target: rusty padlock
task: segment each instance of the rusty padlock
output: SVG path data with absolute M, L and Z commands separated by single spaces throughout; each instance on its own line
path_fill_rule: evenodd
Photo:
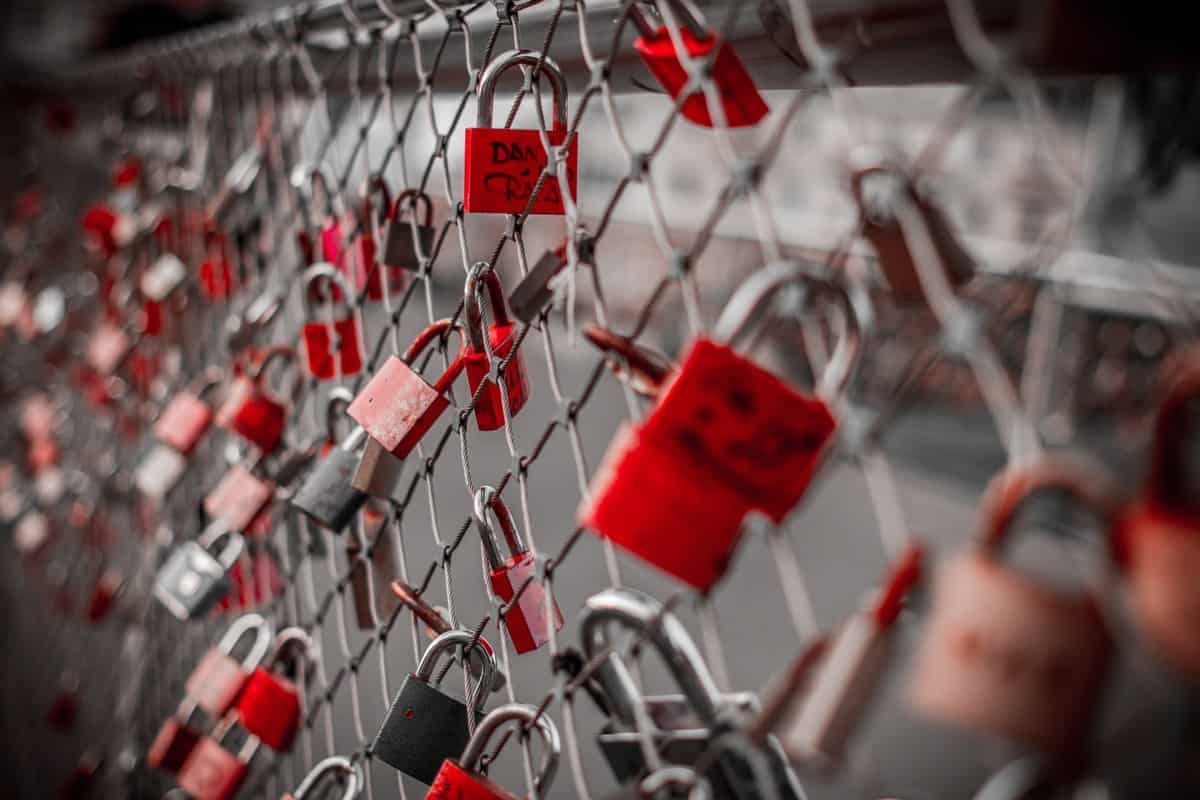
M 559 148 L 567 139 L 567 113 L 568 87 L 561 71 L 554 61 L 533 50 L 510 50 L 496 57 L 482 73 L 479 81 L 476 126 L 466 129 L 463 201 L 466 213 L 523 214 L 528 206 L 530 214 L 565 214 L 564 201 L 557 175 L 558 171 L 565 170 L 565 179 L 572 199 L 577 192 L 578 136 L 572 136 L 563 162 L 555 165 L 554 172 L 544 180 L 536 196 L 534 191 L 549 161 L 539 130 L 492 128 L 496 83 L 504 71 L 519 66 L 538 68 L 537 76 L 549 78 L 553 93 L 553 122 L 547 138 L 550 147 Z
M 268 390 L 264 380 L 267 368 L 274 362 L 280 360 L 295 362 L 295 350 L 285 346 L 276 346 L 267 349 L 253 359 L 233 381 L 215 418 L 216 424 L 237 434 L 259 448 L 265 454 L 273 453 L 281 441 L 288 410 L 288 404 Z
M 803 495 L 824 458 L 836 429 L 833 405 L 848 385 L 861 350 L 862 324 L 868 315 L 824 266 L 800 262 L 782 262 L 764 268 L 747 280 L 729 301 L 712 337 L 696 339 L 645 421 L 638 427 L 625 426 L 617 433 L 579 510 L 579 522 L 662 570 L 705 592 L 723 575 L 739 540 L 743 516 L 757 510 L 779 524 Z M 806 299 L 829 298 L 841 313 L 841 334 L 812 396 L 798 391 L 732 349 L 781 290 L 793 286 L 806 288 Z M 646 504 L 647 495 L 658 499 Z
M 514 416 L 525 406 L 529 395 L 529 382 L 523 358 L 518 348 L 513 355 L 518 333 L 515 322 L 509 319 L 501 283 L 494 269 L 489 269 L 487 262 L 481 261 L 474 265 L 466 280 L 464 306 L 467 335 L 467 349 L 464 357 L 469 389 L 473 397 L 484 387 L 475 404 L 475 416 L 481 432 L 503 428 L 506 416 L 500 387 L 489 375 L 493 361 L 498 365 L 513 354 L 503 373 L 509 413 Z M 485 286 L 494 321 L 485 331 L 482 295 Z
M 530 270 L 520 280 L 509 295 L 508 300 L 515 317 L 522 322 L 532 327 L 540 327 L 542 316 L 556 301 L 561 296 L 563 287 L 569 274 L 566 270 L 569 264 L 567 250 L 567 244 L 565 240 L 557 246 L 546 250 Z
M 363 361 L 357 312 L 349 301 L 351 291 L 336 268 L 331 263 L 320 263 L 307 268 L 302 277 L 302 294 L 308 319 L 302 329 L 302 348 L 308 373 L 319 380 L 328 380 L 338 377 L 355 375 L 361 370 Z M 327 281 L 327 295 L 332 295 L 331 302 L 340 303 L 341 312 L 331 313 L 329 320 L 317 320 L 312 317 L 310 294 L 315 281 Z
M 412 342 L 402 359 L 391 356 L 361 391 L 346 412 L 390 453 L 402 459 L 410 453 L 450 404 L 446 393 L 465 367 L 466 344 L 461 327 L 446 318 L 431 324 Z M 435 384 L 431 386 L 411 365 L 428 347 L 450 331 L 456 331 L 463 339 L 459 352 Z
M 1001 563 L 1000 555 L 1012 536 L 1018 514 L 1033 495 L 1053 490 L 1094 515 L 1100 526 L 1107 561 L 1118 510 L 1116 489 L 1102 472 L 1064 461 L 1044 461 L 1030 467 L 1012 468 L 995 477 L 982 502 L 980 534 L 974 546 L 944 565 L 936 578 L 933 609 L 918 654 L 908 697 L 914 708 L 927 718 L 1013 740 L 1053 756 L 1069 755 L 1082 745 L 1102 688 L 1113 647 L 1101 608 L 1097 585 L 1080 591 L 1057 588 Z
M 423 260 L 431 256 L 438 230 L 433 225 L 433 206 L 431 198 L 420 189 L 410 188 L 402 192 L 389 205 L 384 232 L 382 262 L 390 268 L 416 272 L 422 268 Z M 405 210 L 411 210 L 411 218 L 407 220 L 402 219 Z

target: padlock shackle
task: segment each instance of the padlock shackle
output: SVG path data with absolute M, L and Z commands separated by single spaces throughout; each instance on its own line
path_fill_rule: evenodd
M 1157 510 L 1192 516 L 1200 515 L 1200 494 L 1195 486 L 1186 485 L 1195 470 L 1189 467 L 1186 450 L 1200 432 L 1195 429 L 1200 421 L 1200 408 L 1193 407 L 1200 399 L 1200 350 L 1191 350 L 1178 360 L 1169 359 L 1171 373 L 1165 396 L 1155 417 L 1152 439 L 1150 464 L 1142 492 L 1146 500 Z
M 632 339 L 595 324 L 588 324 L 583 329 L 583 337 L 603 353 L 617 357 L 607 360 L 618 378 L 629 383 L 635 392 L 653 397 L 674 371 L 675 367 L 665 355 L 636 343 Z
M 311 660 L 313 647 L 313 642 L 309 634 L 301 628 L 295 626 L 291 626 L 280 631 L 275 638 L 271 658 L 265 667 L 269 673 L 283 660 L 294 668 L 299 683 L 303 683 L 305 671 L 303 664 Z
M 459 760 L 460 766 L 469 771 L 478 771 L 478 764 L 490 740 L 499 728 L 510 722 L 517 722 L 522 727 L 533 724 L 541 734 L 545 747 L 545 753 L 539 774 L 534 783 L 535 796 L 540 797 L 553 780 L 556 773 L 561 744 L 557 728 L 547 715 L 539 713 L 538 709 L 530 705 L 511 703 L 497 707 L 479 721 Z
M 472 352 L 487 353 L 488 337 L 484 329 L 481 279 L 486 289 L 492 312 L 494 324 L 499 326 L 508 325 L 510 321 L 502 284 L 494 268 L 490 268 L 487 261 L 479 261 L 474 264 L 467 276 L 464 289 L 464 309 L 468 342 Z
M 341 296 L 340 301 L 333 298 L 334 293 L 330 292 L 330 300 L 338 303 L 348 316 L 354 312 L 350 300 L 352 294 L 347 283 L 342 275 L 335 266 L 327 262 L 319 262 L 307 268 L 302 274 L 301 285 L 301 298 L 307 315 L 311 311 L 310 288 L 314 281 L 323 279 L 335 284 Z
M 295 349 L 286 345 L 273 345 L 258 354 L 255 361 L 247 367 L 246 372 L 248 378 L 257 384 L 261 383 L 263 377 L 266 371 L 273 362 L 282 359 L 294 364 L 296 357 Z
M 688 792 L 687 796 L 688 800 L 707 800 L 710 796 L 709 782 L 694 770 L 688 767 L 679 765 L 665 765 L 650 773 L 641 780 L 638 788 L 644 798 L 656 798 L 665 788 L 677 791 L 683 790 Z
M 485 698 L 493 685 L 497 668 L 495 657 L 490 645 L 485 642 L 482 636 L 477 637 L 470 631 L 459 629 L 452 629 L 438 635 L 430 644 L 422 655 L 413 677 L 428 684 L 434 676 L 434 670 L 443 653 L 456 646 L 469 647 L 480 656 L 482 668 L 478 683 L 474 692 L 475 698 Z M 471 697 L 466 702 L 471 703 Z
M 748 277 L 731 297 L 713 329 L 713 339 L 732 347 L 751 331 L 773 303 L 776 293 L 790 286 L 796 285 L 815 290 L 818 294 L 832 297 L 841 311 L 842 332 L 816 386 L 816 394 L 825 400 L 843 395 L 853 375 L 863 349 L 864 327 L 870 318 L 870 311 L 862 306 L 862 300 L 842 283 L 828 265 L 804 260 L 788 260 L 769 264 Z
M 606 631 L 606 624 L 615 622 L 636 631 L 654 646 L 683 694 L 702 721 L 710 727 L 717 722 L 722 704 L 721 693 L 693 640 L 678 618 L 655 599 L 643 593 L 623 587 L 606 589 L 588 598 L 580 617 L 580 634 L 585 656 L 589 658 L 611 646 Z
M 272 625 L 266 618 L 256 613 L 249 613 L 241 616 L 232 622 L 217 644 L 217 649 L 226 654 L 231 656 L 238 643 L 244 635 L 252 631 L 256 634 L 251 648 L 240 662 L 243 669 L 248 671 L 262 663 L 272 644 Z
M 467 350 L 466 338 L 461 325 L 448 319 L 442 319 L 432 323 L 422 331 L 406 350 L 402 359 L 410 368 L 427 347 L 437 341 L 446 333 L 452 329 L 459 333 L 460 345 L 459 351 L 443 374 L 434 385 L 434 389 L 441 395 L 457 378 L 465 368 L 465 358 Z
M 363 779 L 360 771 L 356 764 L 342 756 L 330 756 L 319 762 L 307 773 L 293 795 L 294 800 L 303 800 L 320 784 L 330 775 L 341 775 L 345 780 L 346 787 L 342 796 L 343 800 L 353 800 L 358 794 L 363 783 Z
M 345 414 L 345 410 L 354 401 L 354 394 L 346 387 L 338 386 L 331 389 L 327 399 L 325 420 L 327 442 L 337 442 L 337 423 Z M 346 449 L 352 451 L 361 443 L 361 435 L 354 445 L 350 446 L 351 439 L 356 439 L 355 435 L 362 426 L 356 426 L 356 428 L 342 445 Z
M 223 537 L 229 537 L 229 542 L 216 559 L 227 572 L 233 565 L 240 558 L 245 546 L 245 539 L 237 532 L 229 529 L 226 523 L 220 519 L 215 519 L 208 525 L 197 539 L 197 543 L 206 551 L 210 551 Z
M 504 500 L 492 486 L 483 485 L 476 490 L 473 500 L 473 510 L 475 519 L 489 564 L 493 570 L 499 568 L 507 561 L 500 551 L 495 532 L 487 518 L 490 509 L 495 516 L 513 557 L 529 551 Z
M 432 199 L 424 192 L 415 188 L 408 188 L 397 195 L 394 201 L 390 203 L 386 215 L 387 219 L 394 222 L 399 221 L 400 213 L 406 208 L 412 208 L 415 216 L 418 212 L 418 206 L 423 206 L 423 220 L 421 224 L 431 228 L 433 211 Z
M 1116 559 L 1116 535 L 1121 506 L 1119 487 L 1097 466 L 1077 460 L 1047 458 L 1031 466 L 1010 467 L 997 475 L 986 490 L 981 505 L 981 528 L 978 540 L 981 551 L 988 557 L 998 557 L 1025 502 L 1039 492 L 1053 490 L 1064 493 L 1073 501 L 1096 516 L 1100 524 L 1107 557 Z
M 540 67 L 538 78 L 545 76 L 550 81 L 553 94 L 553 131 L 565 131 L 567 126 L 566 110 L 568 99 L 568 87 L 562 71 L 552 59 L 536 51 L 527 49 L 513 49 L 500 54 L 488 64 L 479 78 L 476 128 L 492 128 L 496 83 L 504 71 L 516 66 Z

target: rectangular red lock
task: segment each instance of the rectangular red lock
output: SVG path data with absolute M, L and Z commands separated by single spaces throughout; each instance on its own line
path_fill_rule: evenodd
M 519 654 L 532 651 L 549 642 L 550 631 L 546 623 L 546 606 L 548 598 L 543 586 L 536 581 L 536 560 L 531 552 L 523 552 L 510 557 L 502 567 L 491 570 L 490 580 L 493 591 L 505 604 L 510 603 L 515 595 L 530 579 L 534 579 L 523 591 L 517 605 L 509 609 L 505 616 L 505 623 L 514 646 Z M 560 610 L 555 603 L 553 611 L 554 631 L 561 630 L 564 621 Z
M 439 770 L 424 800 L 517 800 L 517 797 L 499 785 L 485 777 L 465 769 L 453 759 L 446 759 Z
M 236 707 L 239 721 L 245 729 L 275 751 L 280 752 L 290 749 L 300 722 L 301 710 L 299 691 L 295 683 L 279 675 L 258 666 L 246 683 L 236 703 Z
M 212 422 L 212 411 L 203 401 L 190 392 L 182 391 L 175 395 L 157 420 L 153 429 L 156 436 L 163 442 L 184 455 L 189 455 Z
M 347 413 L 387 450 L 400 458 L 405 458 L 433 425 L 450 403 L 444 392 L 439 392 L 402 360 L 393 356 L 389 358 L 347 409 Z M 456 369 L 452 365 L 448 374 Z
M 310 374 L 320 380 L 328 380 L 335 377 L 335 366 L 340 367 L 341 375 L 346 376 L 356 375 L 362 368 L 362 356 L 356 318 L 352 315 L 341 319 L 334 320 L 333 325 L 340 345 L 335 363 L 333 350 L 333 342 L 330 336 L 329 326 L 323 322 L 317 322 L 305 324 L 302 331 L 302 348 L 304 352 L 306 365 Z
M 464 210 L 468 213 L 490 213 L 519 214 L 524 212 L 538 180 L 548 161 L 539 131 L 521 129 L 467 128 L 465 134 Z M 557 176 L 544 181 L 529 213 L 541 215 L 561 215 L 566 212 Z M 559 166 L 565 170 L 572 199 L 577 196 L 578 136 L 572 138 L 565 164 Z M 559 146 L 566 140 L 566 130 L 552 129 L 547 133 L 551 145 Z
M 488 380 L 489 360 L 486 352 L 469 349 L 464 357 L 469 389 L 473 397 L 479 385 L 487 381 L 488 385 L 479 396 L 474 409 L 479 429 L 483 431 L 496 430 L 504 426 L 503 404 L 499 388 L 496 384 Z M 519 352 L 509 363 L 504 374 L 510 412 L 514 416 L 525 406 L 529 395 L 529 382 L 523 359 Z M 516 339 L 516 323 L 504 325 L 493 325 L 488 329 L 489 343 L 497 363 L 502 362 L 512 349 Z
M 190 794 L 196 800 L 226 800 L 234 796 L 248 772 L 248 766 L 212 738 L 205 736 L 195 746 L 179 771 L 178 783 L 180 787 Z

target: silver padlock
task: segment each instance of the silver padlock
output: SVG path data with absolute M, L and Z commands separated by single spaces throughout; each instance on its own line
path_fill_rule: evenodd
M 196 540 L 185 542 L 174 550 L 158 572 L 153 589 L 154 597 L 176 617 L 182 620 L 194 619 L 207 613 L 221 600 L 231 587 L 228 572 L 243 552 L 246 543 L 241 535 L 228 529 L 223 523 L 218 521 L 209 525 Z M 216 556 L 210 551 L 223 540 L 227 540 Z

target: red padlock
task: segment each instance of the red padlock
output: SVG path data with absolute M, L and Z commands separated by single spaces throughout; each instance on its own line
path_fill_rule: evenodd
M 263 378 L 267 369 L 274 360 L 295 361 L 295 352 L 291 347 L 277 346 L 268 349 L 246 367 L 246 371 L 236 377 L 229 389 L 225 400 L 215 417 L 216 424 L 237 434 L 256 446 L 265 454 L 272 453 L 280 443 L 287 414 L 287 404 L 266 391 Z
M 202 372 L 187 388 L 177 393 L 162 412 L 154 425 L 153 430 L 158 439 L 183 455 L 190 455 L 212 421 L 213 413 L 203 399 L 206 394 L 219 386 L 223 379 L 223 373 L 219 368 L 211 367 Z
M 203 504 L 205 513 L 212 519 L 223 521 L 228 530 L 243 533 L 248 532 L 257 517 L 263 512 L 274 497 L 275 487 L 269 482 L 259 478 L 243 465 L 237 463 L 227 471 L 212 491 L 205 496 Z
M 1196 501 L 1195 474 L 1188 450 L 1193 447 L 1200 420 L 1195 411 L 1200 403 L 1200 356 L 1193 351 L 1180 362 L 1172 362 L 1173 379 L 1156 418 L 1148 477 L 1138 497 L 1125 509 L 1121 535 L 1121 557 L 1129 579 L 1136 619 L 1155 650 L 1166 662 L 1193 681 L 1200 680 L 1200 504 Z
M 310 290 L 315 281 L 324 280 L 329 288 L 337 287 L 337 292 L 330 291 L 327 295 L 340 296 L 341 312 L 326 320 L 305 322 L 302 331 L 302 347 L 308 372 L 319 381 L 358 374 L 362 367 L 362 348 L 356 309 L 349 303 L 350 292 L 341 275 L 331 263 L 319 263 L 305 270 L 302 282 L 302 296 L 308 317 L 312 318 L 310 303 Z
M 716 327 L 713 339 L 697 338 L 646 420 L 639 427 L 620 430 L 593 479 L 590 499 L 585 498 L 579 512 L 580 523 L 703 592 L 709 590 L 723 574 L 739 539 L 745 512 L 757 510 L 779 524 L 802 497 L 833 439 L 837 422 L 829 405 L 847 386 L 861 348 L 860 313 L 846 290 L 820 265 L 784 262 L 760 270 L 732 297 Z M 733 350 L 730 345 L 745 335 L 754 316 L 771 302 L 778 291 L 797 284 L 806 287 L 808 300 L 827 296 L 841 309 L 842 333 L 813 397 L 799 392 Z M 645 503 L 646 496 L 659 498 L 655 503 Z
M 474 514 L 490 569 L 490 584 L 494 593 L 506 604 L 510 604 L 519 591 L 520 596 L 516 604 L 507 609 L 504 619 L 510 639 L 519 655 L 539 648 L 551 640 L 551 624 L 555 632 L 563 627 L 563 617 L 556 603 L 550 609 L 544 584 L 536 578 L 537 565 L 533 554 L 526 547 L 507 506 L 493 487 L 481 486 L 474 495 Z M 494 513 L 511 554 L 506 559 L 501 552 L 495 532 L 486 518 L 490 509 Z
M 561 746 L 558 732 L 550 718 L 532 706 L 512 703 L 494 709 L 479 721 L 459 760 L 446 759 L 442 764 L 426 796 L 426 800 L 518 800 L 516 796 L 478 772 L 481 759 L 494 734 L 506 723 L 515 722 L 524 727 L 533 726 L 542 738 L 544 752 L 540 773 L 534 783 L 534 797 L 544 797 L 555 775 Z
M 72 672 L 65 672 L 60 676 L 58 690 L 47 713 L 47 722 L 55 731 L 66 732 L 73 728 L 78 717 L 80 682 L 78 675 Z
M 1098 518 L 1107 559 L 1117 516 L 1117 488 L 1101 473 L 1065 462 L 1044 462 L 1034 466 L 1000 473 L 989 488 L 982 504 L 981 532 L 976 545 L 944 566 L 936 579 L 934 606 L 917 656 L 909 696 L 914 709 L 929 719 L 1010 739 L 1053 756 L 1069 756 L 1084 744 L 1112 654 L 1112 639 L 1100 607 L 1099 586 L 1074 591 L 1058 589 L 1000 563 L 1000 556 L 1027 498 L 1049 490 L 1063 495 Z
M 249 772 L 249 765 L 261 744 L 255 736 L 248 737 L 236 755 L 224 747 L 222 743 L 236 725 L 236 717 L 231 713 L 221 720 L 210 736 L 202 736 L 190 752 L 178 772 L 178 785 L 196 800 L 228 800 L 237 793 Z
M 302 629 L 293 627 L 282 630 L 276 638 L 272 656 L 267 663 L 256 668 L 245 685 L 235 705 L 239 721 L 245 729 L 275 751 L 289 751 L 301 720 L 304 702 L 302 690 L 306 684 L 307 668 L 314 654 L 311 638 Z M 293 680 L 273 670 L 289 662 L 293 671 Z
M 465 339 L 449 367 L 432 386 L 410 366 L 428 346 L 453 329 L 463 337 L 462 327 L 446 319 L 432 323 L 412 343 L 401 360 L 392 355 L 349 406 L 346 412 L 388 451 L 402 459 L 410 453 L 449 405 L 446 392 L 464 369 Z
M 476 127 L 466 129 L 463 202 L 466 213 L 522 214 L 529 206 L 529 213 L 563 215 L 565 208 L 558 174 L 565 169 L 565 181 L 572 200 L 577 192 L 578 135 L 571 137 L 565 160 L 556 165 L 554 174 L 546 176 L 535 199 L 534 190 L 548 163 L 547 152 L 539 130 L 492 128 L 494 98 L 497 81 L 504 71 L 520 65 L 539 69 L 538 75 L 549 78 L 554 96 L 553 123 L 548 135 L 549 146 L 559 148 L 567 139 L 567 85 L 562 73 L 554 61 L 532 50 L 511 50 L 500 55 L 488 65 L 480 77 Z
M 755 125 L 767 115 L 769 108 L 741 60 L 731 46 L 716 34 L 708 31 L 688 11 L 684 4 L 668 0 L 674 15 L 681 24 L 677 32 L 690 61 L 709 64 L 708 72 L 719 94 L 726 127 L 742 127 Z M 678 102 L 680 94 L 689 87 L 689 71 L 681 62 L 669 29 L 664 25 L 653 27 L 635 2 L 629 5 L 629 16 L 641 35 L 635 42 L 635 48 L 650 71 L 669 94 Z M 683 116 L 697 125 L 712 128 L 715 124 L 703 91 L 697 87 L 684 99 L 680 110 Z
M 489 270 L 487 262 L 482 261 L 475 264 L 466 280 L 464 310 L 466 316 L 467 346 L 465 362 L 469 388 L 474 398 L 481 384 L 486 384 L 475 403 L 475 415 L 480 431 L 496 430 L 504 426 L 506 416 L 501 388 L 488 377 L 492 360 L 498 365 L 511 355 L 518 335 L 516 324 L 509 319 L 502 286 L 495 270 Z M 518 349 L 504 369 L 503 376 L 509 414 L 514 417 L 526 404 L 529 394 L 529 383 L 522 355 Z M 486 288 L 493 315 L 493 322 L 485 335 L 480 280 L 480 274 L 486 270 L 482 281 Z

